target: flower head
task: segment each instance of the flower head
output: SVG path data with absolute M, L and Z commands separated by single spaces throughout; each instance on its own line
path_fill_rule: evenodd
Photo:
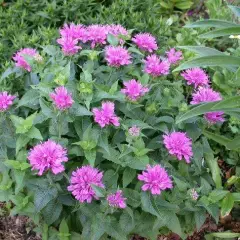
M 155 37 L 148 33 L 142 33 L 135 35 L 132 39 L 132 41 L 141 49 L 145 51 L 152 52 L 155 50 L 159 49 L 158 48 Z
M 142 84 L 138 82 L 134 79 L 131 80 L 127 82 L 123 82 L 123 86 L 124 84 L 125 88 L 121 89 L 121 92 L 125 94 L 127 97 L 128 98 L 133 101 L 136 101 L 142 96 L 150 90 L 146 87 L 142 86 Z
M 188 85 L 193 85 L 195 89 L 196 88 L 200 86 L 207 86 L 209 83 L 209 78 L 205 71 L 199 68 L 191 68 L 193 69 L 189 69 L 182 73 L 181 76 L 186 80 Z
M 124 48 L 120 46 L 108 46 L 107 48 L 106 46 L 106 51 L 105 58 L 108 63 L 109 66 L 118 67 L 125 65 L 131 64 L 131 57 L 127 50 L 127 49 Z
M 70 93 L 68 93 L 66 88 L 64 86 L 60 86 L 55 89 L 55 94 L 54 92 L 50 94 L 51 99 L 53 100 L 55 105 L 57 109 L 61 110 L 65 110 L 71 107 L 74 102 Z
M 68 56 L 76 54 L 81 48 L 82 47 L 77 45 L 78 43 L 77 39 L 75 39 L 71 37 L 63 37 L 58 39 L 57 38 L 57 42 L 62 46 L 62 50 L 65 55 L 70 55 Z
M 196 191 L 195 189 L 191 189 L 190 191 L 190 195 L 192 199 L 192 200 L 196 201 L 198 199 L 199 195 Z
M 135 125 L 133 126 L 132 127 L 128 129 L 129 134 L 134 137 L 138 137 L 140 134 L 140 128 Z
M 107 200 L 110 206 L 117 208 L 126 208 L 126 197 L 125 199 L 122 195 L 122 191 L 120 190 L 119 189 L 116 193 L 110 194 L 107 196 Z
M 75 171 L 73 171 L 70 181 L 70 186 L 68 186 L 68 191 L 71 191 L 75 198 L 82 203 L 84 202 L 91 203 L 93 199 L 98 199 L 94 190 L 91 185 L 99 186 L 98 187 L 104 188 L 104 186 L 102 182 L 103 174 L 103 173 L 99 171 L 99 170 L 88 165 L 89 166 L 83 166 Z
M 91 47 L 93 48 L 98 44 L 102 45 L 105 44 L 106 44 L 107 34 L 107 28 L 105 26 L 99 25 L 91 25 L 86 28 L 87 34 L 87 41 L 90 41 L 91 43 Z
M 144 60 L 145 65 L 144 70 L 147 73 L 155 77 L 162 75 L 166 75 L 169 74 L 170 64 L 169 62 L 164 60 L 162 62 L 160 59 L 157 55 L 153 54 L 154 55 L 147 56 L 146 60 Z
M 180 51 L 176 51 L 176 49 L 175 48 L 171 48 L 170 50 L 166 52 L 168 62 L 171 64 L 176 64 L 178 61 L 183 59 L 182 54 L 182 52 Z
M 7 91 L 3 91 L 5 92 L 0 92 L 0 112 L 6 111 L 13 103 L 13 100 L 17 97 L 9 94 L 8 93 Z
M 173 188 L 172 181 L 169 176 L 166 170 L 158 164 L 154 166 L 152 166 L 148 165 L 146 170 L 141 173 L 143 174 L 139 174 L 138 177 L 139 180 L 144 182 L 144 186 L 143 184 L 142 189 L 144 191 L 151 191 L 152 194 L 156 195 L 160 195 L 162 190 L 170 189 Z
M 205 102 L 213 102 L 222 100 L 221 94 L 217 92 L 210 88 L 207 88 L 201 87 L 194 93 L 193 94 L 192 101 L 189 103 L 193 104 L 197 104 Z M 204 116 L 207 121 L 212 124 L 216 123 L 217 122 L 223 122 L 224 120 L 223 116 L 224 112 L 220 111 L 216 111 L 218 112 L 210 112 L 205 114 Z
M 29 48 L 25 48 L 20 50 L 19 50 L 13 57 L 16 66 L 19 67 L 23 68 L 30 72 L 31 71 L 31 67 L 24 58 L 26 54 L 26 56 L 34 57 L 38 54 L 36 50 L 37 49 Z
M 45 171 L 49 170 L 56 174 L 60 173 L 64 171 L 64 167 L 61 162 L 66 162 L 68 161 L 67 154 L 67 150 L 65 149 L 59 144 L 51 140 L 48 140 L 48 141 L 41 143 L 37 145 L 32 149 L 30 151 L 28 158 L 32 167 L 32 170 L 39 170 L 38 175 L 42 175 Z
M 193 155 L 192 150 L 192 142 L 190 138 L 188 137 L 187 137 L 186 133 L 180 132 L 173 132 L 172 134 L 166 135 L 163 136 L 164 140 L 164 142 L 163 140 L 165 146 L 168 150 L 170 154 L 175 156 L 179 159 L 177 160 L 182 160 L 183 157 L 187 163 L 190 163 L 190 159 Z
M 114 103 L 110 102 L 104 102 L 102 103 L 102 107 L 101 109 L 95 108 L 93 110 L 95 123 L 96 121 L 102 128 L 106 126 L 107 125 L 113 124 L 114 126 L 118 126 L 120 125 L 119 121 L 119 117 L 116 116 L 114 112 L 114 107 L 115 109 Z
M 117 24 L 119 25 L 112 24 L 111 25 L 107 25 L 106 27 L 108 35 L 109 34 L 111 34 L 115 36 L 115 37 L 119 37 L 120 35 L 120 45 L 121 44 L 125 43 L 124 42 L 124 41 L 121 37 L 122 36 L 128 36 L 128 32 L 127 29 L 126 29 L 121 25 Z
M 60 33 L 63 38 L 72 38 L 74 40 L 79 40 L 83 42 L 87 41 L 86 40 L 86 30 L 85 26 L 84 26 L 80 24 L 74 25 L 76 24 L 73 23 L 69 24 L 64 24 L 63 28 L 60 29 Z

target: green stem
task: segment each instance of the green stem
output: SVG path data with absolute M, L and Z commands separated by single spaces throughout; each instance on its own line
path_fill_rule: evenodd
M 68 182 L 70 182 L 70 178 L 69 177 L 66 173 L 67 172 L 63 172 L 63 176 L 67 179 Z
M 58 120 L 58 136 L 59 142 L 61 140 L 62 128 L 61 118 L 61 114 L 59 111 Z

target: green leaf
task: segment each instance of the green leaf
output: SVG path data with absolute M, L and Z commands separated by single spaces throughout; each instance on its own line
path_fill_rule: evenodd
M 96 158 L 96 150 L 94 149 L 92 150 L 85 150 L 84 153 L 87 160 L 91 166 L 94 166 Z
M 64 218 L 61 222 L 59 229 L 59 233 L 58 235 L 60 239 L 61 240 L 69 240 L 70 232 L 69 234 L 69 229 L 67 223 L 65 219 Z
M 86 108 L 75 102 L 69 110 L 69 113 L 74 115 L 75 116 L 91 116 L 93 115 L 92 112 L 88 111 Z
M 136 175 L 136 170 L 132 169 L 127 167 L 124 171 L 123 174 L 123 180 L 122 178 L 123 182 L 123 186 L 124 188 L 128 186 L 132 181 L 135 177 Z
M 135 224 L 133 212 L 130 208 L 126 208 L 126 210 L 121 214 L 120 218 L 119 223 L 121 227 L 126 233 L 130 233 L 134 228 Z
M 203 46 L 178 46 L 178 48 L 188 50 L 195 53 L 199 54 L 201 56 L 218 55 L 225 55 L 224 53 L 217 50 L 216 49 Z
M 56 221 L 57 220 L 58 220 L 60 215 L 62 211 L 62 204 L 57 201 L 54 199 L 55 200 L 51 200 L 42 211 L 43 217 L 44 217 L 44 221 L 49 225 L 50 225 Z
M 230 192 L 226 190 L 216 189 L 214 190 L 210 193 L 208 198 L 209 200 L 210 201 L 214 203 L 216 203 L 225 197 L 225 196 Z
M 193 4 L 193 2 L 191 1 L 183 1 L 181 2 L 175 3 L 175 7 L 179 9 L 184 10 L 189 9 Z
M 125 231 L 121 229 L 119 224 L 117 220 L 113 218 L 108 218 L 104 225 L 104 226 L 106 233 L 112 237 L 117 240 L 127 240 L 127 237 Z
M 202 104 L 195 106 L 191 109 L 185 113 L 177 117 L 176 122 L 176 124 L 179 124 L 181 122 L 191 118 L 194 117 L 201 115 L 208 112 L 220 111 L 224 111 L 230 113 L 232 112 L 230 111 L 236 111 L 233 109 L 238 108 L 239 108 L 240 104 L 240 96 L 233 96 L 235 97 L 228 98 L 228 99 L 216 102 L 211 102 Z
M 7 167 L 19 170 L 21 169 L 21 163 L 19 161 L 15 160 L 5 160 L 4 163 Z
M 229 192 L 225 197 L 222 202 L 221 205 L 221 216 L 224 217 L 230 214 L 231 211 L 234 205 L 234 199 L 233 195 Z
M 38 102 L 39 96 L 39 91 L 34 89 L 30 89 L 32 90 L 27 91 L 19 101 L 17 107 L 26 106 L 31 106 L 37 102 Z
M 197 230 L 199 231 L 204 223 L 205 223 L 205 221 L 207 217 L 207 215 L 205 211 L 201 210 L 202 211 L 198 211 L 194 212 L 194 217 L 196 224 Z
M 223 56 L 217 55 L 210 55 L 212 56 L 207 56 L 203 57 L 195 58 L 184 63 L 179 66 L 175 69 L 172 71 L 174 72 L 190 68 L 199 67 L 230 67 L 228 66 L 233 67 L 231 66 L 239 67 L 240 65 L 240 59 L 239 57 L 229 56 L 225 55 L 227 56 L 221 55 Z
M 43 99 L 41 97 L 40 102 L 40 106 L 42 110 L 42 112 L 46 117 L 51 118 L 55 116 L 55 115 L 52 108 L 51 107 L 50 103 L 49 103 Z
M 40 188 L 36 189 L 36 191 L 34 197 L 34 203 L 36 211 L 39 212 L 52 200 L 56 198 L 58 193 L 56 189 L 57 188 L 50 187 L 46 189 L 44 188 Z
M 90 236 L 90 240 L 99 240 L 105 232 L 105 228 L 103 218 L 104 220 L 104 218 L 103 214 L 97 214 L 93 219 L 91 222 Z
M 239 26 L 235 23 L 222 20 L 209 19 L 207 20 L 203 20 L 188 24 L 183 27 L 188 28 L 194 28 L 215 27 L 219 28 L 230 27 Z
M 240 7 L 231 5 L 228 5 L 228 6 L 234 14 L 238 17 L 240 17 Z
M 124 195 L 127 199 L 127 204 L 133 207 L 133 208 L 137 208 L 141 203 L 140 193 L 138 191 L 126 188 L 124 189 L 123 190 Z
M 227 149 L 232 150 L 234 150 L 240 148 L 240 136 L 237 136 L 237 137 L 233 139 L 233 140 L 228 142 L 226 145 Z
M 102 198 L 100 197 L 105 197 L 106 193 L 106 190 L 103 188 L 97 186 L 93 184 L 91 184 L 91 186 L 93 189 L 97 197 Z
M 118 44 L 118 38 L 111 34 L 108 34 L 107 37 L 107 41 L 111 44 L 109 45 L 117 46 Z
M 227 146 L 231 141 L 230 139 L 224 136 L 213 133 L 206 130 L 203 130 L 203 134 L 208 138 L 222 145 Z
M 31 128 L 28 132 L 27 135 L 30 139 L 34 139 L 32 138 L 36 139 L 43 140 L 43 138 L 40 131 L 35 127 L 34 126 L 32 127 Z
M 210 236 L 224 239 L 232 238 L 230 239 L 240 237 L 240 233 L 223 232 L 215 232 L 217 233 L 212 233 L 205 235 L 207 236 L 209 235 Z
M 24 135 L 20 135 L 17 139 L 16 144 L 16 154 L 23 148 L 21 147 L 25 147 L 30 140 L 30 138 L 28 138 L 28 137 Z
M 16 183 L 15 190 L 15 194 L 18 194 L 24 187 L 24 182 L 25 172 L 17 170 L 14 170 L 14 175 Z
M 199 35 L 199 38 L 213 38 L 225 36 L 235 35 L 239 35 L 240 33 L 240 26 L 235 26 L 237 27 L 229 27 L 217 30 L 210 31 L 206 33 Z

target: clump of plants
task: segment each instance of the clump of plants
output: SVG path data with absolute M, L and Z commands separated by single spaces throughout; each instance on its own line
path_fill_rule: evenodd
M 207 128 L 219 128 L 226 119 L 224 112 L 231 100 L 219 102 L 222 98 L 221 94 L 212 88 L 210 76 L 203 69 L 196 67 L 177 73 L 172 71 L 183 59 L 183 53 L 171 47 L 162 55 L 157 39 L 149 33 L 135 33 L 126 29 L 120 25 L 83 25 L 71 23 L 63 26 L 60 30 L 60 36 L 57 40 L 58 46 L 50 45 L 42 47 L 41 51 L 31 48 L 20 49 L 13 57 L 16 66 L 3 74 L 16 76 L 24 81 L 24 87 L 20 93 L 3 91 L 0 94 L 1 126 L 0 201 L 11 201 L 14 205 L 11 214 L 27 215 L 33 219 L 38 225 L 44 239 L 105 239 L 109 236 L 115 239 L 124 240 L 135 234 L 151 239 L 156 239 L 159 234 L 177 233 L 183 239 L 202 227 L 208 214 L 217 222 L 220 216 L 227 216 L 239 198 L 227 188 L 222 186 L 221 173 L 216 159 L 207 139 L 202 133 Z

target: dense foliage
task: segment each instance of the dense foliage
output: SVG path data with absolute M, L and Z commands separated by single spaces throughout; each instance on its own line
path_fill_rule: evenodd
M 179 29 L 182 20 L 174 11 L 188 9 L 192 1 L 184 1 L 187 5 L 179 5 L 178 1 L 151 1 L 155 7 L 149 6 L 149 1 L 116 1 L 112 3 L 95 1 L 67 1 L 62 5 L 57 1 L 40 3 L 44 10 L 39 11 L 39 3 L 33 4 L 27 1 L 16 1 L 33 14 L 29 16 L 22 14 L 20 8 L 16 17 L 22 16 L 22 21 L 1 30 L 5 35 L 3 43 L 3 59 L 14 56 L 4 67 L 8 67 L 1 76 L 0 108 L 1 129 L 0 158 L 0 201 L 11 202 L 10 213 L 29 216 L 39 227 L 43 240 L 108 239 L 124 240 L 135 234 L 154 240 L 160 234 L 176 233 L 183 239 L 201 228 L 209 214 L 216 222 L 229 215 L 232 210 L 236 211 L 240 200 L 239 187 L 239 107 L 238 84 L 240 63 L 238 45 L 234 39 L 229 43 L 228 36 L 240 31 L 238 23 L 216 20 L 200 21 Z M 19 33 L 19 39 L 9 42 L 9 31 L 18 31 L 22 28 L 26 30 L 26 35 Z M 224 161 L 232 170 L 230 177 L 226 179 L 218 161 Z M 209 14 L 221 5 L 219 1 L 208 1 Z M 61 27 L 58 34 L 57 27 L 66 21 L 84 22 L 87 26 L 73 23 Z M 17 5 L 9 5 L 7 12 L 3 7 L 2 12 L 10 17 Z M 193 30 L 202 27 L 221 27 L 206 34 L 207 29 Z M 206 47 L 201 44 L 223 48 L 228 54 L 223 53 L 213 48 Z M 120 25 L 106 25 L 113 22 L 125 23 L 126 29 Z M 232 6 L 231 10 L 239 17 L 239 8 Z M 228 37 L 215 42 L 211 38 L 223 36 Z M 40 22 L 41 26 L 36 36 L 34 30 Z M 172 47 L 180 44 L 184 52 Z M 155 19 L 164 10 L 165 14 L 161 19 Z M 186 61 L 197 53 L 200 57 Z M 104 25 L 89 25 L 98 21 Z M 74 16 L 76 5 L 80 11 Z M 221 13 L 229 17 L 229 10 Z M 10 47 L 10 54 L 6 52 L 6 45 Z M 208 66 L 207 71 L 199 68 Z M 201 32 L 200 38 L 195 37 Z

